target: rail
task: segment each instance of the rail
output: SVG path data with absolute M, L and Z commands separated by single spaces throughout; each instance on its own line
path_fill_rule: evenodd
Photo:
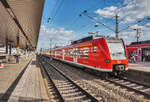
M 67 101 L 71 102 L 69 101 L 80 101 L 95 102 L 99 102 L 99 100 L 98 100 L 83 89 L 68 77 L 61 71 L 57 69 L 57 68 L 46 61 L 46 59 L 41 59 L 40 62 L 40 64 L 43 68 L 47 74 L 49 78 L 49 79 L 52 83 L 52 84 L 54 87 L 61 101 L 65 102 Z

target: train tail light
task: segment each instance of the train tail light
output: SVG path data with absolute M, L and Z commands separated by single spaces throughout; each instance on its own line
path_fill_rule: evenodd
M 107 59 L 106 58 L 105 63 L 110 63 L 110 61 L 111 60 Z

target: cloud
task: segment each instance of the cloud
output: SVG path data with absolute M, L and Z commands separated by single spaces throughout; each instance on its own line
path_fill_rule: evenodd
M 39 43 L 39 47 L 47 48 L 47 47 L 49 48 L 50 44 L 49 46 L 50 42 L 50 39 L 53 44 L 54 47 L 55 44 L 59 46 L 69 44 L 70 40 L 72 40 L 76 38 L 75 33 L 74 31 L 70 30 L 66 30 L 63 28 L 56 28 L 58 29 L 54 28 L 50 28 L 50 29 L 45 27 L 45 26 L 42 25 L 40 30 Z
M 150 27 L 150 23 L 146 23 L 145 25 L 146 27 Z
M 102 16 L 106 18 L 112 18 L 115 14 L 116 9 L 117 11 L 117 7 L 113 6 L 109 6 L 111 7 L 107 7 L 103 9 L 99 9 L 94 12 L 99 15 L 101 17 Z
M 147 16 L 150 16 L 150 8 L 149 3 L 150 5 L 150 0 L 124 0 L 124 3 L 122 3 L 126 6 L 124 6 L 120 8 L 119 8 L 115 6 L 106 7 L 103 9 L 99 9 L 94 12 L 100 16 L 103 16 L 105 18 L 112 18 L 117 13 L 119 14 L 119 18 L 124 20 L 120 23 L 125 23 L 123 24 L 133 22 L 141 18 L 143 18 Z
M 143 18 L 147 16 L 150 16 L 150 10 L 149 10 L 150 8 L 149 3 L 150 5 L 150 0 L 126 0 L 123 2 L 127 5 L 119 9 L 119 13 L 120 17 L 121 18 L 125 19 L 121 22 L 125 24 L 126 23 L 134 22 L 135 21 L 139 19 Z
M 139 29 L 140 37 L 139 41 L 140 39 L 140 41 L 149 40 L 150 38 L 150 30 L 149 26 L 142 26 L 134 25 L 130 27 L 131 29 L 127 31 L 125 31 L 121 33 L 120 34 L 120 38 L 123 38 L 126 43 L 126 44 L 130 44 L 132 42 L 136 41 L 136 37 L 137 31 L 133 30 L 134 29 L 141 28 Z M 148 25 L 149 25 L 149 23 L 145 24 Z
M 145 29 L 145 26 L 141 26 L 136 24 L 129 27 L 132 29 L 135 29 L 140 28 L 141 29 Z
M 115 17 L 116 12 L 119 16 L 120 21 L 121 20 L 120 24 L 121 22 L 120 26 L 125 25 L 125 26 L 128 25 L 136 23 L 134 22 L 140 20 L 146 17 L 149 17 L 150 15 L 150 0 L 124 0 L 123 3 L 122 7 L 112 6 L 106 7 L 102 9 L 98 9 L 94 12 L 100 16 L 98 17 L 109 18 L 113 18 L 114 15 Z M 140 40 L 149 40 L 150 38 L 150 23 L 148 23 L 142 26 L 137 25 L 137 24 L 130 27 L 130 29 L 125 30 L 119 34 L 120 36 L 120 37 L 124 38 L 125 41 L 128 45 L 131 42 L 136 41 L 136 31 L 134 30 L 130 30 L 132 29 L 141 28 L 141 35 Z

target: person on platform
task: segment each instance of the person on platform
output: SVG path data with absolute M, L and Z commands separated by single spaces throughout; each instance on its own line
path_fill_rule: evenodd
M 146 52 L 145 56 L 146 54 L 145 61 L 148 61 L 148 51 L 146 51 Z
M 17 50 L 16 53 L 15 58 L 16 56 L 16 63 L 19 63 L 20 61 L 20 54 L 18 46 L 16 49 Z
M 136 59 L 134 54 L 132 54 L 131 58 L 131 62 L 134 63 L 136 63 Z
M 16 63 L 19 63 L 20 55 L 16 55 Z

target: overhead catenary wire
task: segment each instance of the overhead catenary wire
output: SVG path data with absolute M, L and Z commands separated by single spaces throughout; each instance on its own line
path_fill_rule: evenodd
M 90 26 L 90 24 L 84 24 L 86 25 L 82 25 L 78 30 L 78 31 L 82 30 L 82 29 Z
M 114 32 L 116 31 L 103 23 L 99 21 L 98 21 L 92 17 L 90 16 L 86 13 L 87 11 L 86 10 L 81 14 L 79 15 L 82 16 L 82 14 L 86 16 L 95 22 L 100 24 L 112 31 Z
M 138 24 L 142 22 L 143 20 L 148 19 L 149 21 L 150 17 L 146 18 L 144 18 L 131 25 L 129 25 L 126 27 L 118 31 L 120 32 L 127 29 L 136 24 Z
M 80 17 L 78 16 L 76 17 L 74 17 L 76 18 L 72 20 L 72 22 L 68 25 L 68 29 L 70 26 L 74 26 L 77 22 Z
M 61 0 L 61 1 L 57 8 L 56 7 L 56 12 L 55 12 L 53 17 L 51 17 L 51 24 L 53 20 L 54 23 L 54 19 L 55 20 L 59 10 L 59 8 L 60 10 L 64 2 L 64 0 Z
M 53 12 L 51 13 L 54 14 L 56 13 L 52 11 L 56 11 L 55 10 L 56 6 L 57 8 L 58 2 L 60 0 L 55 0 L 55 3 L 51 11 Z
M 69 25 L 72 26 L 74 26 L 77 22 L 79 20 L 80 16 L 76 16 Z M 95 6 L 99 4 L 97 3 L 101 3 L 101 0 L 97 0 L 97 2 L 93 1 L 96 3 L 88 8 L 86 9 L 88 10 L 92 9 L 98 6 Z M 104 0 L 104 4 L 105 2 L 105 0 Z
M 97 4 L 99 7 L 99 4 L 97 3 L 101 3 L 101 0 L 98 0 L 97 2 L 93 1 L 96 3 L 85 10 L 89 10 L 88 11 L 91 9 L 93 9 L 97 7 Z M 104 1 L 105 1 L 106 0 L 104 0 Z

